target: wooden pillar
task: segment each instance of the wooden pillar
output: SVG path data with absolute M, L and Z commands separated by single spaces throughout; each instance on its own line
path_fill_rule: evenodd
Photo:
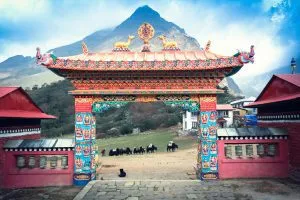
M 74 174 L 73 179 L 74 185 L 86 185 L 90 180 L 94 180 L 96 177 L 95 159 L 96 155 L 96 122 L 95 117 L 92 113 L 92 98 L 86 97 L 75 97 L 75 137 L 74 160 Z
M 199 100 L 200 107 L 199 124 L 199 133 L 198 156 L 198 165 L 197 163 L 198 171 L 198 175 L 201 180 L 216 179 L 218 178 L 218 165 L 217 158 L 218 160 L 217 149 L 217 121 L 216 123 L 217 118 L 216 105 L 217 102 L 216 95 L 200 95 Z

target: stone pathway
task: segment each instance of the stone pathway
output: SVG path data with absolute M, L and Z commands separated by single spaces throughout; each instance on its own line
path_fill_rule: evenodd
M 195 180 L 182 180 L 184 181 L 176 180 L 126 180 L 99 180 L 90 182 L 74 199 L 75 200 L 87 199 L 108 200 L 158 200 L 162 199 L 167 200 L 167 199 L 182 200 L 186 199 L 188 200 L 192 199 L 205 200 L 261 200 L 300 200 L 300 185 L 293 184 L 285 181 L 277 180 L 243 180 L 209 181 L 207 182 Z

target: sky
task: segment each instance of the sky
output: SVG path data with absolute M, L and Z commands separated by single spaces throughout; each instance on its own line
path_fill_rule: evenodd
M 211 39 L 211 51 L 224 55 L 232 55 L 238 50 L 249 51 L 250 45 L 255 45 L 255 63 L 244 68 L 238 73 L 240 78 L 252 74 L 258 74 L 289 64 L 292 56 L 300 57 L 300 17 L 300 1 L 296 0 L 211 0 L 204 1 L 189 0 L 158 0 L 154 1 L 114 0 L 91 0 L 87 1 L 81 0 L 0 0 L 0 62 L 14 55 L 35 56 L 35 47 L 40 46 L 43 52 L 50 49 L 75 42 L 98 30 L 114 27 L 118 25 L 127 18 L 140 6 L 147 5 L 160 13 L 161 17 L 176 24 L 185 30 L 187 34 L 197 39 L 202 47 Z

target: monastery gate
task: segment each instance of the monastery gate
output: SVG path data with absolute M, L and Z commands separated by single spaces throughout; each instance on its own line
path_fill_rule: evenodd
M 117 42 L 112 52 L 94 53 L 89 52 L 86 44 L 82 44 L 83 54 L 67 57 L 56 57 L 51 54 L 41 55 L 37 48 L 37 63 L 45 66 L 58 75 L 69 79 L 76 89 L 69 92 L 75 98 L 75 151 L 74 184 L 81 185 L 85 184 L 96 177 L 95 163 L 97 147 L 95 143 L 96 139 L 96 123 L 93 113 L 102 112 L 110 108 L 123 106 L 129 102 L 150 102 L 161 101 L 170 106 L 177 106 L 185 110 L 199 113 L 199 123 L 197 167 L 197 173 L 200 179 L 216 179 L 218 175 L 216 121 L 217 117 L 216 106 L 216 94 L 224 92 L 216 87 L 224 77 L 232 75 L 239 71 L 245 63 L 253 62 L 254 50 L 252 45 L 250 52 L 239 52 L 233 56 L 220 56 L 209 51 L 210 40 L 204 49 L 196 51 L 180 51 L 175 41 L 166 41 L 164 36 L 160 36 L 163 45 L 162 52 L 151 52 L 149 41 L 154 35 L 154 28 L 146 22 L 138 30 L 138 35 L 144 42 L 141 52 L 131 52 L 128 47 L 133 36 L 129 36 L 129 42 Z

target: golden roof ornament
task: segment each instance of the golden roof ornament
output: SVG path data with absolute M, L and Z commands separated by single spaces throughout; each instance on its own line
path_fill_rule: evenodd
M 138 30 L 138 35 L 140 39 L 144 41 L 144 45 L 142 51 L 143 52 L 148 52 L 150 51 L 149 42 L 153 37 L 155 32 L 155 31 L 152 25 L 148 23 L 145 23 L 141 25 Z
M 161 35 L 158 37 L 162 42 L 163 46 L 163 50 L 180 50 L 177 46 L 177 42 L 173 41 L 168 41 L 167 42 L 166 37 L 165 35 Z
M 131 42 L 135 37 L 136 36 L 129 35 L 128 38 L 127 42 L 117 42 L 114 44 L 114 48 L 113 51 L 129 51 L 129 48 L 128 48 L 131 43 Z
M 88 55 L 88 48 L 84 41 L 82 43 L 82 51 L 84 55 Z

